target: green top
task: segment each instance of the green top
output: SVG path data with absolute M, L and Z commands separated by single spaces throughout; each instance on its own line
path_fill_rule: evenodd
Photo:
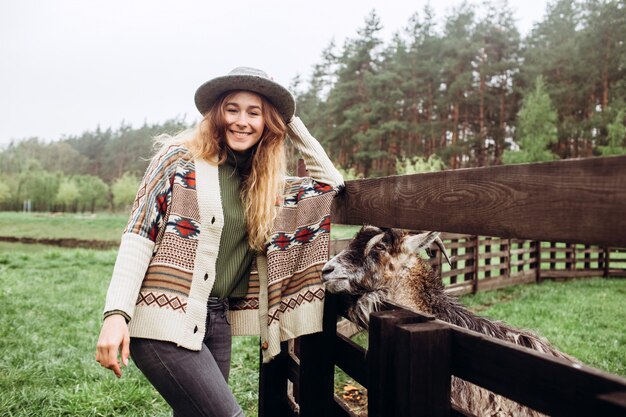
M 216 264 L 216 280 L 211 292 L 210 296 L 219 298 L 232 297 L 244 297 L 247 292 L 249 273 L 254 254 L 248 245 L 246 225 L 243 204 L 241 197 L 241 190 L 242 176 L 246 175 L 250 168 L 251 160 L 255 147 L 242 153 L 233 151 L 227 148 L 227 161 L 218 167 L 218 174 L 224 218 L 224 226 L 222 232 Z

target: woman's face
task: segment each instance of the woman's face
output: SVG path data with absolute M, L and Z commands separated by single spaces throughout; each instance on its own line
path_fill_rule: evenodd
M 251 92 L 241 91 L 230 96 L 223 104 L 224 114 L 224 118 L 226 126 L 226 141 L 229 147 L 235 151 L 242 152 L 254 146 L 260 139 L 263 133 L 265 125 L 262 110 L 262 101 L 259 95 Z

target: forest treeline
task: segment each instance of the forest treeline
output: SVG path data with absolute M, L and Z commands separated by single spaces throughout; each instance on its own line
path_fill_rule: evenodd
M 438 155 L 449 169 L 500 164 L 506 149 L 519 144 L 517 117 L 526 95 L 534 91 L 539 77 L 555 114 L 552 122 L 549 114 L 538 122 L 547 124 L 540 130 L 550 132 L 548 150 L 558 158 L 586 157 L 601 154 L 600 147 L 609 145 L 609 124 L 623 125 L 626 97 L 626 4 L 623 0 L 603 1 L 556 0 L 550 3 L 543 18 L 524 39 L 520 36 L 512 9 L 503 2 L 492 2 L 480 7 L 464 3 L 454 10 L 440 24 L 428 7 L 411 17 L 406 28 L 385 44 L 380 37 L 381 23 L 375 12 L 371 14 L 356 36 L 339 48 L 331 44 L 298 97 L 300 113 L 340 165 L 365 176 L 394 174 L 399 159 L 433 155 Z
M 374 11 L 366 18 L 363 27 L 340 47 L 331 42 L 308 78 L 296 77 L 291 85 L 297 96 L 298 113 L 348 177 L 366 177 L 433 170 L 626 153 L 624 120 L 626 115 L 626 4 L 625 0 L 550 1 L 543 18 L 525 38 L 519 34 L 512 9 L 502 0 L 478 6 L 462 3 L 441 20 L 428 6 L 408 19 L 407 26 L 386 43 L 381 36 L 382 23 Z M 189 126 L 183 119 L 173 119 L 163 123 L 133 128 L 124 124 L 117 129 L 98 129 L 48 143 L 36 138 L 19 141 L 0 152 L 0 209 L 21 209 L 25 200 L 31 200 L 34 210 L 83 210 L 112 209 L 128 203 L 153 151 L 152 137 L 163 132 L 173 133 Z

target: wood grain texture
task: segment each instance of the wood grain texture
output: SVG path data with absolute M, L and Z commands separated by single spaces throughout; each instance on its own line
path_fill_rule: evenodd
M 372 313 L 370 317 L 368 361 L 368 416 L 373 417 L 393 417 L 397 415 L 395 407 L 395 397 L 397 390 L 403 388 L 395 386 L 397 369 L 395 367 L 395 359 L 396 325 L 427 321 L 430 318 L 405 309 L 390 305 L 391 310 Z
M 453 328 L 452 337 L 452 373 L 461 378 L 481 386 L 545 413 L 554 416 L 623 416 L 624 408 L 612 401 L 598 400 L 598 396 L 608 394 L 626 392 L 626 379 L 582 365 L 573 365 L 565 360 L 555 358 L 505 342 L 459 328 Z
M 626 247 L 626 156 L 618 156 L 531 164 L 511 165 L 347 181 L 345 190 L 335 200 L 333 221 L 337 223 L 358 225 L 367 223 L 382 227 L 395 227 L 419 230 L 429 230 L 522 239 L 585 243 L 621 247 Z
M 448 417 L 450 413 L 451 368 L 450 361 L 450 327 L 440 322 L 432 321 L 426 323 L 401 325 L 397 326 L 395 342 L 396 393 L 395 397 L 396 417 Z

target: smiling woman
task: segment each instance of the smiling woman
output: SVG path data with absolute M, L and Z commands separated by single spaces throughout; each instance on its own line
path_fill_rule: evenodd
M 241 152 L 248 150 L 259 141 L 264 130 L 264 119 L 262 111 L 263 107 L 261 96 L 257 94 L 245 91 L 232 93 L 227 96 L 224 101 L 224 120 L 226 124 L 226 140 L 228 147 L 234 151 Z
M 328 253 L 329 215 L 333 197 L 343 185 L 343 180 L 320 145 L 295 115 L 295 101 L 290 92 L 258 69 L 240 67 L 225 76 L 212 79 L 197 89 L 194 102 L 204 118 L 197 127 L 173 137 L 161 137 L 162 146 L 152 160 L 142 182 L 123 236 L 106 301 L 105 318 L 97 346 L 96 359 L 120 378 L 122 374 L 118 356 L 126 366 L 130 354 L 137 366 L 172 407 L 176 416 L 242 416 L 242 412 L 228 386 L 232 335 L 260 335 L 264 361 L 268 361 L 280 352 L 280 341 L 321 330 L 324 293 L 320 272 Z M 287 178 L 285 171 L 284 139 L 288 135 L 305 160 L 312 178 Z

